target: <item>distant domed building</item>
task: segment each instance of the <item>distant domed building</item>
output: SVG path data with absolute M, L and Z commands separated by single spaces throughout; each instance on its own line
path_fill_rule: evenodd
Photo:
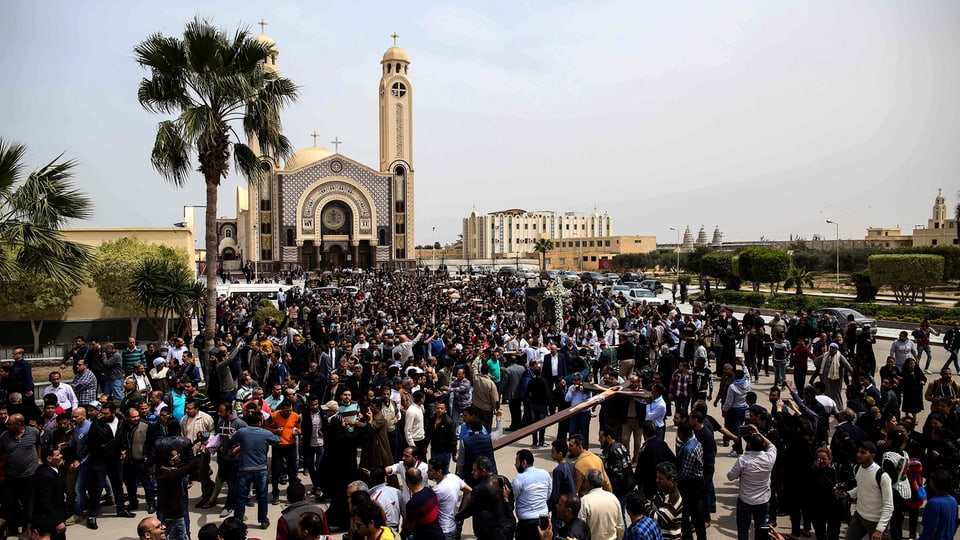
M 339 152 L 340 141 L 335 137 L 333 150 L 318 146 L 315 132 L 313 145 L 300 150 L 283 163 L 276 156 L 261 155 L 262 167 L 268 172 L 260 183 L 237 188 L 237 218 L 218 221 L 219 252 L 225 268 L 251 263 L 260 272 L 280 271 L 300 267 L 307 270 L 340 268 L 409 267 L 414 265 L 414 198 L 412 84 L 409 75 L 410 60 L 406 52 L 397 45 L 394 33 L 394 45 L 386 50 L 380 63 L 379 102 L 380 164 L 376 167 L 365 165 Z M 276 70 L 278 53 L 274 52 L 266 61 L 266 69 Z M 262 34 L 254 39 L 276 46 L 272 39 Z M 249 146 L 259 152 L 259 144 L 252 138 Z
M 703 247 L 707 246 L 707 238 L 704 226 L 701 224 L 695 244 L 695 247 Z
M 693 237 L 691 232 L 689 226 L 686 226 L 683 235 L 683 239 L 681 245 L 681 249 L 684 251 L 692 251 L 694 247 Z

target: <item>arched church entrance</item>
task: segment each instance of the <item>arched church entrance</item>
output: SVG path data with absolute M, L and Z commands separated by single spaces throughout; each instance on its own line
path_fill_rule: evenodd
M 324 253 L 323 258 L 323 270 L 333 270 L 344 267 L 346 260 L 344 250 L 338 245 L 331 245 Z

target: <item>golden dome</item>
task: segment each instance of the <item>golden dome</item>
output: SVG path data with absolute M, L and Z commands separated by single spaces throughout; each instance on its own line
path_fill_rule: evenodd
M 301 168 L 320 161 L 335 154 L 328 149 L 316 146 L 312 146 L 303 149 L 295 153 L 285 164 L 285 170 L 289 171 Z
M 392 46 L 385 52 L 382 59 L 382 63 L 396 61 L 400 61 L 408 63 L 410 62 L 407 53 L 401 48 L 396 46 Z
M 261 34 L 253 38 L 256 41 L 263 42 L 272 45 L 276 45 L 276 42 L 270 37 L 264 34 Z

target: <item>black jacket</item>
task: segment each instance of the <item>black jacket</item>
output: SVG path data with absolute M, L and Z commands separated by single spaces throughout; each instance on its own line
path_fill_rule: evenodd
M 44 464 L 39 467 L 34 477 L 33 514 L 33 520 L 38 521 L 42 520 L 48 523 L 57 524 L 62 523 L 66 514 L 65 501 L 65 491 L 64 482 L 56 470 Z
M 109 425 L 103 419 L 99 419 L 93 422 L 89 430 L 86 443 L 81 453 L 81 457 L 91 454 L 92 456 L 108 460 L 119 460 L 124 441 L 123 434 L 125 424 L 122 420 L 116 419 L 120 424 L 115 435 Z
M 425 434 L 426 438 L 430 443 L 434 452 L 449 453 L 453 453 L 457 452 L 457 428 L 453 420 L 450 416 L 445 414 L 437 427 L 436 422 L 437 419 L 436 414 L 425 422 Z

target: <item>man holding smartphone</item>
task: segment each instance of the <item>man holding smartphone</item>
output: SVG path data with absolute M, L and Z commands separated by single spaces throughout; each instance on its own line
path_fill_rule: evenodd
M 748 540 L 751 519 L 757 531 L 755 538 L 761 538 L 759 529 L 767 524 L 767 509 L 771 496 L 770 476 L 776 461 L 777 449 L 768 439 L 758 432 L 755 426 L 749 424 L 743 427 L 743 437 L 747 442 L 746 452 L 738 458 L 732 469 L 727 474 L 728 481 L 740 480 L 736 511 L 736 516 L 738 540 Z

